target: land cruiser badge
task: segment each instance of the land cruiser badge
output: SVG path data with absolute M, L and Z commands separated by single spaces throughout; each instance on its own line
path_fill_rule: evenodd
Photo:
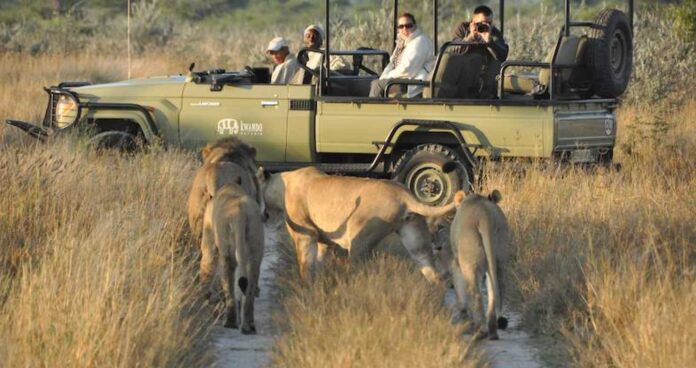
M 614 123 L 613 119 L 606 118 L 604 122 L 605 128 L 605 134 L 609 136 L 612 133 L 613 129 Z
M 221 135 L 235 135 L 258 136 L 263 135 L 263 124 L 259 123 L 247 123 L 232 118 L 228 118 L 219 120 L 217 126 L 218 133 Z

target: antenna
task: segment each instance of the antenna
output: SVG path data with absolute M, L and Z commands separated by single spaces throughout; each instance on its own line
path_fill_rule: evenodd
M 127 48 L 128 70 L 128 79 L 131 79 L 131 65 L 132 67 L 131 60 L 131 0 L 127 0 L 127 7 L 128 5 L 127 14 Z

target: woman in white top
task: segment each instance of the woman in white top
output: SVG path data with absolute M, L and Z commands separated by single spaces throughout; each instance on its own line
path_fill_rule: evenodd
M 373 81 L 371 86 L 370 97 L 381 97 L 388 82 L 392 79 L 404 79 L 427 80 L 430 72 L 433 67 L 435 59 L 432 52 L 433 48 L 433 42 L 417 27 L 415 17 L 409 13 L 404 13 L 398 19 L 398 27 L 399 36 L 393 53 L 389 63 L 384 70 L 378 80 Z M 414 97 L 422 92 L 422 86 L 409 86 L 407 94 L 409 98 Z

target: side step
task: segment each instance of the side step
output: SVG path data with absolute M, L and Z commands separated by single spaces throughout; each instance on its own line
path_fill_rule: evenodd
M 384 167 L 382 162 L 372 171 L 367 171 L 371 165 L 370 163 L 272 163 L 260 163 L 264 168 L 270 172 L 288 171 L 306 167 L 315 167 L 325 172 L 333 174 L 341 174 L 353 176 L 368 177 L 381 178 L 388 177 L 388 175 L 384 173 Z

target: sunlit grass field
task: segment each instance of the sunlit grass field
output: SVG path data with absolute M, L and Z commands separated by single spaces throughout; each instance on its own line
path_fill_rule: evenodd
M 196 297 L 196 267 L 186 223 L 185 199 L 198 162 L 195 153 L 155 149 L 133 156 L 98 155 L 77 136 L 38 146 L 10 126 L 0 126 L 0 366 L 209 366 L 213 358 L 208 338 L 213 315 Z M 696 361 L 696 138 L 696 102 L 681 87 L 650 95 L 648 85 L 677 86 L 672 64 L 646 58 L 659 44 L 639 43 L 635 80 L 644 90 L 634 93 L 618 108 L 618 139 L 615 157 L 622 170 L 600 170 L 499 167 L 487 172 L 483 190 L 499 189 L 503 195 L 502 205 L 515 235 L 507 301 L 523 316 L 523 328 L 531 333 L 556 339 L 555 355 L 578 366 L 659 367 L 686 367 Z M 274 364 L 284 366 L 321 366 L 328 361 L 340 366 L 455 366 L 484 364 L 485 359 L 448 323 L 448 315 L 439 302 L 444 292 L 426 284 L 408 262 L 386 255 L 353 269 L 338 266 L 311 288 L 293 284 L 296 276 L 290 267 L 278 283 L 283 292 L 278 306 L 280 337 L 272 353 Z M 0 119 L 41 120 L 47 99 L 41 88 L 65 80 L 113 81 L 127 78 L 125 56 L 94 53 L 30 55 L 19 53 L 0 54 Z M 133 77 L 184 73 L 189 61 L 155 50 L 138 56 L 133 63 Z M 241 66 L 258 58 L 230 62 Z M 253 45 L 240 45 L 240 50 L 255 50 Z M 681 69 L 693 74 L 693 63 Z M 523 39 L 518 47 L 534 41 Z

